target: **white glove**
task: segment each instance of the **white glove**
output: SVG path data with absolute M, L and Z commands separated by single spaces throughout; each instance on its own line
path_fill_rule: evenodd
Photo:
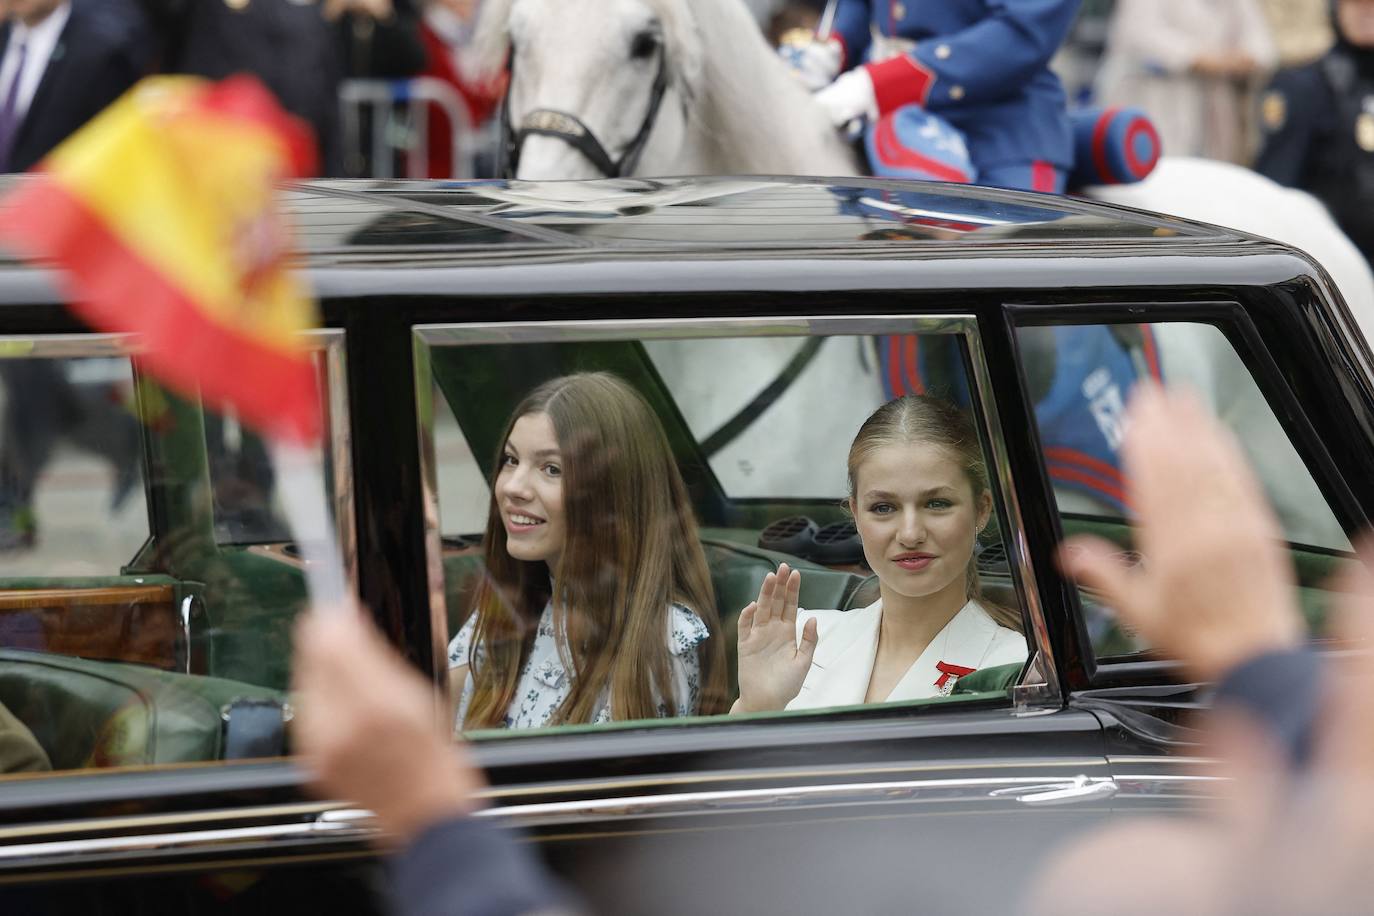
M 842 127 L 861 117 L 877 118 L 877 106 L 874 85 L 865 67 L 859 67 L 841 75 L 830 84 L 815 94 L 814 99 L 826 111 L 835 127 Z
M 820 41 L 808 32 L 800 36 L 784 36 L 777 53 L 788 66 L 795 77 L 813 92 L 831 83 L 840 71 L 842 54 L 842 47 L 836 39 Z

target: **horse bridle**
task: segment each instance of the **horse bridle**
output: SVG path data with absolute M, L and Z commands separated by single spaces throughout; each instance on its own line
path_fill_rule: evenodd
M 666 49 L 660 51 L 660 62 L 652 88 L 648 110 L 638 131 L 625 148 L 618 160 L 613 160 L 593 132 L 575 115 L 552 109 L 534 109 L 525 115 L 518 130 L 511 124 L 509 107 L 511 90 L 514 84 L 515 48 L 511 47 L 506 93 L 502 103 L 500 117 L 502 136 L 500 152 L 501 174 L 507 178 L 515 177 L 524 141 L 533 134 L 559 138 L 577 150 L 608 178 L 621 178 L 635 168 L 656 121 L 667 86 Z

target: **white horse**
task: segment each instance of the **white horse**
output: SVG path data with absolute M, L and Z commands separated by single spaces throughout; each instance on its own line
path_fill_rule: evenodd
M 481 65 L 496 70 L 510 57 L 513 73 L 506 113 L 511 125 L 540 124 L 539 111 L 572 115 L 578 122 L 572 133 L 589 133 L 611 158 L 644 136 L 629 175 L 752 174 L 855 175 L 863 165 L 766 42 L 741 0 L 485 0 L 475 42 Z M 1090 190 L 1091 197 L 1219 224 L 1290 243 L 1309 252 L 1330 272 L 1362 326 L 1374 327 L 1374 274 L 1317 201 L 1236 166 L 1201 160 L 1164 158 L 1151 178 L 1138 185 Z M 1241 439 L 1270 445 L 1284 436 L 1256 389 L 1223 338 L 1180 326 L 1159 335 L 1165 376 L 1194 383 L 1219 413 L 1245 432 Z M 1292 448 L 1252 449 L 1290 538 L 1331 546 L 1344 545 L 1344 537 L 1325 507 Z M 533 133 L 521 139 L 517 179 L 566 179 L 606 177 L 567 137 Z M 652 348 L 651 356 L 682 404 L 691 402 L 693 365 L 700 365 L 692 346 Z M 848 403 L 869 405 L 881 400 L 879 378 L 859 360 L 856 348 L 844 348 L 827 374 L 854 372 L 866 394 Z M 688 421 L 700 436 L 738 403 L 702 405 Z M 748 369 L 766 376 L 741 383 L 740 388 L 764 386 L 791 354 L 779 350 L 772 365 L 754 359 Z M 740 453 L 778 454 L 760 428 L 740 436 Z M 1087 496 L 1058 493 L 1064 510 L 1095 511 Z M 799 425 L 815 432 L 819 413 L 813 400 Z M 819 437 L 848 443 L 844 431 L 835 427 Z M 816 454 L 809 467 L 829 467 L 833 456 Z M 655 105 L 652 91 L 662 66 L 662 99 Z M 807 491 L 823 484 L 814 478 L 798 484 Z M 718 473 L 730 473 L 727 462 L 712 462 Z M 791 413 L 780 400 L 776 414 Z
M 666 90 L 634 173 L 639 175 L 750 174 L 854 175 L 862 164 L 767 44 L 752 15 L 740 0 L 484 0 L 474 42 L 478 68 L 493 72 L 504 66 L 510 50 L 513 77 L 507 107 L 509 123 L 519 126 L 536 108 L 575 114 L 607 151 L 621 150 L 630 144 L 649 114 L 658 61 L 666 61 Z M 606 178 L 577 150 L 556 137 L 530 136 L 520 151 L 518 179 Z

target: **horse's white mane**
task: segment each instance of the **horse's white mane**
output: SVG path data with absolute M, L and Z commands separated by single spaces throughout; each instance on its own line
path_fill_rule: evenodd
M 683 94 L 689 116 L 703 133 L 714 141 L 717 172 L 740 174 L 855 174 L 858 165 L 803 86 L 787 70 L 767 43 L 743 0 L 638 0 L 655 12 L 663 28 L 671 84 Z M 485 73 L 497 73 L 503 68 L 510 49 L 510 20 L 518 4 L 537 0 L 485 0 L 472 44 L 476 66 Z

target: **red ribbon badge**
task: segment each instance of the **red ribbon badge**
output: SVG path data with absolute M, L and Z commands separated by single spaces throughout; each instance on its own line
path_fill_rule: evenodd
M 940 677 L 933 683 L 937 688 L 944 689 L 951 677 L 958 678 L 974 673 L 977 669 L 969 667 L 960 666 L 941 661 L 936 664 L 937 670 L 941 672 Z

